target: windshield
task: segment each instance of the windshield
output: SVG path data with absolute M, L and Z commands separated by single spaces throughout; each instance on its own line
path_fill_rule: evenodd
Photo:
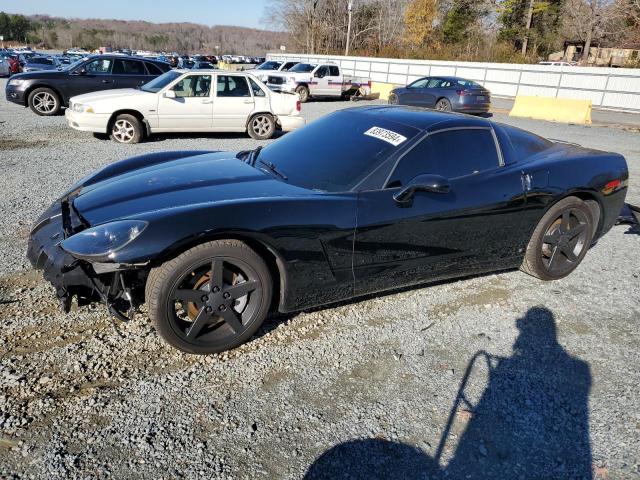
M 402 147 L 412 138 L 419 134 L 420 130 L 406 125 L 388 121 L 365 111 L 339 111 L 314 121 L 307 126 L 286 135 L 261 150 L 257 160 L 273 166 L 278 172 L 287 177 L 287 181 L 294 185 L 309 189 L 330 192 L 350 191 L 386 160 L 392 154 Z M 389 142 L 389 135 L 401 139 L 397 146 Z M 387 140 L 381 139 L 386 136 Z
M 172 71 L 168 71 L 140 87 L 140 90 L 147 92 L 154 93 L 158 92 L 183 74 L 178 72 Z
M 68 65 L 65 65 L 63 70 L 73 70 L 80 66 L 86 59 L 84 58 L 79 58 L 81 59 L 77 59 Z
M 315 65 L 303 63 L 299 63 L 290 69 L 289 72 L 297 72 L 304 73 L 311 72 L 315 67 Z
M 182 67 L 185 68 L 191 68 L 194 66 L 194 62 L 190 60 L 183 60 L 182 63 Z
M 276 70 L 280 67 L 281 63 L 282 62 L 271 61 L 267 61 L 255 68 L 258 70 Z

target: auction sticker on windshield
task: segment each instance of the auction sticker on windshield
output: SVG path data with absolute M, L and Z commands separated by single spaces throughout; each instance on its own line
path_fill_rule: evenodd
M 366 135 L 382 140 L 391 144 L 397 146 L 407 140 L 406 137 L 390 130 L 385 129 L 381 127 L 373 127 L 363 133 Z

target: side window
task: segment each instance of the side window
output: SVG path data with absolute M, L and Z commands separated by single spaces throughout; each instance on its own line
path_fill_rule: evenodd
M 143 63 L 139 61 L 116 59 L 114 63 L 112 74 L 117 75 L 145 75 L 146 73 Z
M 287 62 L 281 70 L 281 71 L 287 71 L 295 65 L 298 63 L 296 62 Z
M 211 77 L 210 75 L 192 75 L 184 78 L 177 83 L 172 89 L 176 94 L 176 98 L 201 97 L 207 97 L 210 95 Z
M 405 184 L 417 175 L 424 174 L 435 174 L 450 179 L 478 173 L 499 167 L 499 159 L 493 135 L 490 130 L 480 129 L 461 129 L 440 132 L 430 135 L 405 155 L 396 168 L 387 187 L 397 187 Z
M 149 62 L 145 62 L 146 67 L 149 75 L 159 76 L 159 75 L 163 74 L 163 72 L 159 67 L 154 64 Z
M 319 67 L 315 74 L 315 77 L 320 78 L 322 78 L 328 75 L 329 71 L 328 67 L 326 66 L 323 66 Z
M 254 96 L 259 97 L 264 97 L 267 95 L 266 94 L 262 89 L 253 79 L 249 78 L 248 79 Z
M 330 72 L 330 76 L 331 76 L 335 77 L 340 76 L 340 72 L 338 66 L 330 66 L 329 68 Z
M 111 72 L 112 60 L 110 59 L 97 59 L 86 64 L 85 64 L 84 68 L 88 74 L 108 74 Z
M 218 97 L 249 97 L 251 96 L 247 82 L 245 78 L 246 77 L 225 75 L 218 75 L 217 80 L 216 92 Z

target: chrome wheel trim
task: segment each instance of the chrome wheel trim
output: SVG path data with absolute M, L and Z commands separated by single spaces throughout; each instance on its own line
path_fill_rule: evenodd
M 449 111 L 450 109 L 446 101 L 445 100 L 441 100 L 437 102 L 436 106 L 436 110 L 441 111 Z
M 36 111 L 43 114 L 50 113 L 56 109 L 57 103 L 56 99 L 51 93 L 43 91 L 35 94 L 32 100 L 33 106 Z
M 112 135 L 118 142 L 125 143 L 129 143 L 134 138 L 135 130 L 134 126 L 128 121 L 123 119 L 115 121 L 112 131 Z
M 252 121 L 252 128 L 255 134 L 262 137 L 271 132 L 272 126 L 270 119 L 264 115 L 257 115 Z

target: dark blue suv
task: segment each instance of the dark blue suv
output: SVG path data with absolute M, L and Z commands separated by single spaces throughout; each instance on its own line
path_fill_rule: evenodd
M 35 114 L 46 116 L 56 115 L 62 107 L 66 107 L 70 98 L 74 96 L 95 91 L 119 88 L 134 88 L 142 85 L 171 69 L 168 63 L 143 58 L 118 55 L 94 55 L 80 60 L 70 65 L 57 70 L 24 73 L 13 76 L 6 84 L 6 100 L 31 108 Z

